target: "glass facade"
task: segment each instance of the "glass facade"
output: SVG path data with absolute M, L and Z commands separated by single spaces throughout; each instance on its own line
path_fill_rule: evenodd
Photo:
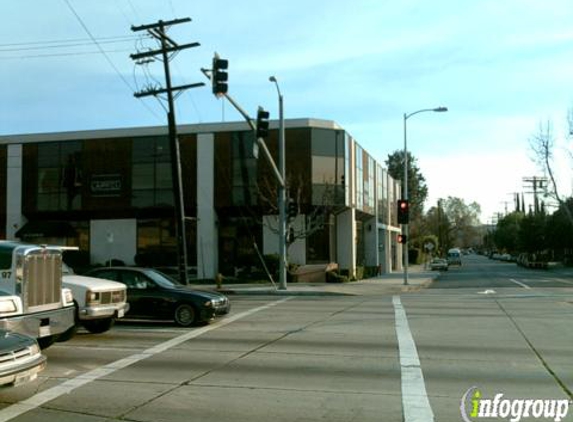
M 312 205 L 317 206 L 325 206 L 342 205 L 344 200 L 345 166 L 345 142 L 344 132 L 324 129 L 312 129 L 311 134 L 311 163 L 312 171 L 311 175 L 312 183 Z
M 80 209 L 82 205 L 81 196 L 81 189 L 83 182 L 82 142 L 78 141 L 70 142 L 53 142 L 38 145 L 37 176 L 37 185 L 36 200 L 38 211 L 68 211 Z
M 232 203 L 234 206 L 255 205 L 259 204 L 257 194 L 258 190 L 257 183 L 257 159 L 254 155 L 254 148 L 255 138 L 253 132 L 237 132 L 233 133 L 232 138 Z
M 363 151 L 361 147 L 357 144 L 355 144 L 355 152 L 356 174 L 356 179 L 355 183 L 356 189 L 356 208 L 361 211 L 364 210 L 364 184 L 363 161 Z
M 170 147 L 167 136 L 161 137 L 145 137 L 133 139 L 132 155 L 131 178 L 131 205 L 136 208 L 155 207 L 167 206 L 171 208 L 174 204 L 174 199 L 172 187 L 172 173 Z

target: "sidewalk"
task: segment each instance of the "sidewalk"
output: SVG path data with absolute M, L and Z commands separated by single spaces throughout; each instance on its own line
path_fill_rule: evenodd
M 275 287 L 271 284 L 223 284 L 219 292 L 228 295 L 271 295 L 294 296 L 316 296 L 339 295 L 357 295 L 396 294 L 421 290 L 430 286 L 439 273 L 425 270 L 422 265 L 414 265 L 409 267 L 408 285 L 404 285 L 404 277 L 403 272 L 399 272 L 353 282 L 341 283 L 289 283 L 286 290 L 278 290 L 278 282 Z M 216 285 L 194 285 L 197 289 L 217 290 Z

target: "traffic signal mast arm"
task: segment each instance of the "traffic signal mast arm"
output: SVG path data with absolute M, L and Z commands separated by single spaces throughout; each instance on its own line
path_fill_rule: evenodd
M 270 165 L 280 186 L 284 188 L 286 186 L 284 181 L 263 139 L 257 137 L 256 139 L 257 143 L 264 153 L 265 157 Z M 255 123 L 244 109 L 227 93 L 219 94 L 226 98 L 229 102 L 243 117 L 247 122 L 252 130 L 256 133 L 257 129 L 256 123 Z M 204 75 L 211 81 L 211 76 L 208 69 L 201 68 L 201 70 Z

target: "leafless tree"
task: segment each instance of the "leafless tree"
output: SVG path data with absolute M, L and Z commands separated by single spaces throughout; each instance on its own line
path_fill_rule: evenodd
M 331 216 L 339 212 L 341 208 L 337 203 L 340 192 L 332 183 L 325 183 L 321 194 L 315 206 L 310 207 L 306 212 L 304 224 L 298 225 L 290 224 L 287 228 L 287 251 L 291 244 L 300 239 L 307 238 L 319 231 L 329 224 Z M 259 195 L 260 201 L 271 213 L 278 214 L 277 198 L 277 194 L 276 184 L 266 179 L 259 185 Z M 292 217 L 293 220 L 304 213 L 300 205 L 303 203 L 303 182 L 301 176 L 298 180 L 286 179 L 287 203 L 287 208 L 289 199 L 294 202 L 296 209 L 296 216 Z M 266 224 L 269 230 L 278 235 L 278 219 L 276 224 Z
M 560 193 L 558 188 L 556 176 L 553 165 L 555 145 L 555 138 L 551 121 L 544 124 L 540 123 L 538 130 L 535 134 L 531 136 L 529 140 L 530 146 L 534 154 L 534 160 L 543 170 L 548 176 L 550 183 L 549 195 L 558 202 L 560 206 L 565 212 L 570 223 L 573 224 L 573 215 L 566 203 L 566 199 Z M 568 121 L 570 129 L 570 134 L 573 127 L 573 112 L 571 109 L 568 114 Z M 568 152 L 571 158 L 571 151 Z

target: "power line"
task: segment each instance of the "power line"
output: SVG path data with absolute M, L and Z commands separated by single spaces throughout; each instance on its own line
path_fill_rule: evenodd
M 65 39 L 45 41 L 36 41 L 13 43 L 0 44 L 0 50 L 13 51 L 18 50 L 50 48 L 67 47 L 89 45 L 93 44 L 93 40 L 89 38 L 76 38 L 74 39 Z M 122 36 L 104 37 L 98 38 L 99 44 L 104 44 L 124 42 L 135 41 L 139 39 L 140 37 L 129 35 L 131 36 Z M 13 49 L 10 47 L 17 47 Z
M 101 51 L 90 51 L 72 52 L 56 53 L 36 54 L 13 56 L 0 56 L 0 61 L 5 60 L 26 59 L 43 58 L 56 57 L 79 56 L 86 55 L 101 54 Z M 117 50 L 106 50 L 105 53 L 123 53 L 132 50 L 128 49 L 121 49 Z
M 93 42 L 97 47 L 100 52 L 105 58 L 109 65 L 113 68 L 116 73 L 132 93 L 134 90 L 129 82 L 116 66 L 105 51 L 103 50 L 101 46 L 97 40 L 93 35 L 86 25 L 83 20 L 76 11 L 71 4 L 69 0 L 64 0 L 70 10 L 74 15 L 80 24 Z M 139 102 L 159 120 L 162 120 L 155 111 L 148 106 L 145 102 L 141 101 Z

